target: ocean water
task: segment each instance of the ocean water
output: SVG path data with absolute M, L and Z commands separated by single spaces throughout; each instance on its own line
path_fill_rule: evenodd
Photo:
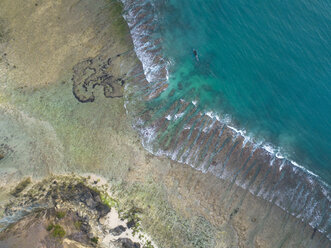
M 255 1 L 225 0 L 221 1 L 157 0 L 124 0 L 124 16 L 129 25 L 137 54 L 142 63 L 147 82 L 139 76 L 139 82 L 133 91 L 136 97 L 144 101 L 143 109 L 132 111 L 138 103 L 126 104 L 128 111 L 136 117 L 135 127 L 141 132 L 144 146 L 156 155 L 165 155 L 180 162 L 185 163 L 203 172 L 211 172 L 216 176 L 227 180 L 276 205 L 324 233 L 331 239 L 331 193 L 330 189 L 331 175 L 331 134 L 329 130 L 331 118 L 331 36 L 329 31 L 331 24 L 331 4 L 326 1 Z M 193 53 L 193 48 L 198 52 L 198 60 Z
M 331 3 L 323 0 L 315 1 L 298 0 L 292 1 L 268 1 L 212 0 L 208 1 L 170 0 L 168 1 L 156 1 L 159 28 L 158 33 L 162 40 L 162 53 L 171 63 L 169 67 L 169 93 L 174 88 L 180 98 L 197 101 L 205 111 L 213 111 L 224 117 L 228 117 L 236 128 L 245 130 L 249 136 L 277 148 L 287 157 L 308 168 L 330 183 L 331 179 L 331 35 Z M 192 49 L 196 49 L 199 55 L 199 62 L 195 61 Z

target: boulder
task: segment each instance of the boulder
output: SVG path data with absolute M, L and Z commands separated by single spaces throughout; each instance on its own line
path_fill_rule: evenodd
M 127 238 L 120 238 L 116 240 L 116 243 L 118 243 L 120 248 L 139 248 L 141 247 L 139 243 L 136 243 L 131 240 Z
M 109 232 L 115 236 L 118 236 L 122 234 L 126 229 L 124 226 L 120 225 L 121 226 L 118 226 L 110 230 Z

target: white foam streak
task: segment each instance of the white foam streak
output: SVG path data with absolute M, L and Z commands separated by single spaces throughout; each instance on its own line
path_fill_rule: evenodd
M 174 116 L 174 120 L 175 120 L 182 117 L 182 115 L 183 117 L 185 113 L 179 113 L 181 114 L 177 114 Z
M 154 30 L 146 29 L 147 24 L 143 21 L 137 22 L 136 17 L 143 14 L 144 10 L 141 7 L 137 13 L 129 9 L 132 6 L 126 6 L 126 1 L 122 0 L 126 9 L 126 13 L 124 17 L 128 23 L 134 44 L 134 48 L 137 56 L 142 63 L 145 76 L 148 82 L 166 82 L 169 77 L 168 66 L 175 62 L 167 61 L 158 57 L 159 55 L 155 53 L 153 49 L 156 46 L 150 38 Z M 304 172 L 307 176 L 307 180 L 311 183 L 312 186 L 317 185 L 317 181 L 323 184 L 319 177 L 314 173 L 308 170 L 294 161 L 287 160 L 286 155 L 281 153 L 280 148 L 276 148 L 270 144 L 261 141 L 257 141 L 254 137 L 246 134 L 246 130 L 237 128 L 233 124 L 229 115 L 221 116 L 212 111 L 206 111 L 205 115 L 210 117 L 213 120 L 212 125 L 217 121 L 227 126 L 233 133 L 236 139 L 239 135 L 243 137 L 243 148 L 249 141 L 253 146 L 251 153 L 252 155 L 256 149 L 261 148 L 271 156 L 270 165 L 278 164 L 279 160 L 282 160 L 278 170 L 283 171 L 285 165 L 289 165 L 286 161 L 290 161 L 293 166 L 292 170 L 296 173 Z M 168 152 L 161 150 L 154 151 L 153 141 L 157 138 L 155 127 L 145 127 L 143 120 L 137 120 L 136 124 L 142 135 L 142 143 L 146 150 L 157 156 L 167 156 L 180 162 L 188 164 L 194 167 L 189 158 L 190 150 L 185 150 L 178 160 L 179 149 L 173 152 Z M 308 209 L 310 210 L 302 214 L 302 219 L 308 220 L 305 217 L 313 215 L 314 207 L 312 201 Z M 182 117 L 184 113 L 173 115 L 168 115 L 165 117 L 168 121 L 175 120 Z M 328 185 L 321 186 L 324 195 L 330 201 L 331 196 L 328 190 Z M 312 226 L 316 224 L 320 216 L 316 215 L 310 223 Z M 248 187 L 246 183 L 241 183 L 236 180 L 235 183 L 242 188 Z M 201 171 L 205 172 L 204 161 L 198 167 Z M 270 202 L 273 198 L 269 195 L 264 194 L 264 198 Z M 275 204 L 287 211 L 280 201 Z M 198 105 L 198 99 L 191 102 L 196 108 Z M 203 131 L 206 132 L 213 126 L 204 127 Z M 193 127 L 185 124 L 184 129 L 190 129 Z M 276 191 L 273 193 L 282 198 L 278 195 L 283 191 Z M 148 20 L 156 20 L 155 16 Z M 213 167 L 209 167 L 208 171 L 212 171 Z M 225 170 L 223 177 L 228 174 Z M 124 104 L 127 111 L 127 103 Z M 133 1 L 132 4 L 134 5 L 137 3 Z M 181 102 L 186 101 L 180 98 Z M 253 193 L 253 189 L 248 189 Z

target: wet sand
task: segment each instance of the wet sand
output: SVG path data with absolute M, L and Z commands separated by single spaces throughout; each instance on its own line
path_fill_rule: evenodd
M 203 174 L 186 165 L 180 164 L 163 157 L 156 157 L 148 153 L 140 144 L 140 138 L 132 128 L 124 107 L 125 87 L 130 88 L 130 72 L 134 70 L 142 71 L 141 65 L 135 55 L 128 28 L 121 14 L 121 5 L 115 1 L 89 0 L 43 1 L 1 0 L 0 8 L 0 153 L 3 157 L 0 161 L 0 215 L 4 210 L 4 205 L 13 198 L 8 194 L 22 177 L 29 175 L 39 179 L 58 173 L 93 173 L 102 176 L 108 180 L 123 205 L 133 201 L 143 210 L 142 225 L 159 247 L 327 247 L 331 244 L 324 236 L 272 204 L 263 200 L 240 188 L 210 174 Z

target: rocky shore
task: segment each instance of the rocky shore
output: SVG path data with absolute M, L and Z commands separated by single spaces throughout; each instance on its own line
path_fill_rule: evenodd
M 154 247 L 151 241 L 146 238 L 140 227 L 139 209 L 134 207 L 128 209 L 120 205 L 116 200 L 109 196 L 108 184 L 101 185 L 100 180 L 94 177 L 82 178 L 84 177 L 70 176 L 58 176 L 45 179 L 43 181 L 32 184 L 30 178 L 25 179 L 16 186 L 10 193 L 15 197 L 4 207 L 3 214 L 3 218 L 11 218 L 13 222 L 4 227 L 0 235 L 0 247 L 69 247 L 87 247 L 150 248 Z
M 37 0 L 1 0 L 0 5 L 0 229 L 0 247 L 25 247 L 69 247 L 152 247 L 208 247 L 213 248 L 236 247 L 329 247 L 329 241 L 325 236 L 273 204 L 257 197 L 239 187 L 208 173 L 204 174 L 186 165 L 181 164 L 164 157 L 153 156 L 141 146 L 141 139 L 131 126 L 131 116 L 126 115 L 125 101 L 135 101 L 131 94 L 135 79 L 144 77 L 141 64 L 135 55 L 128 27 L 121 15 L 123 6 L 116 0 L 69 0 L 63 1 Z

